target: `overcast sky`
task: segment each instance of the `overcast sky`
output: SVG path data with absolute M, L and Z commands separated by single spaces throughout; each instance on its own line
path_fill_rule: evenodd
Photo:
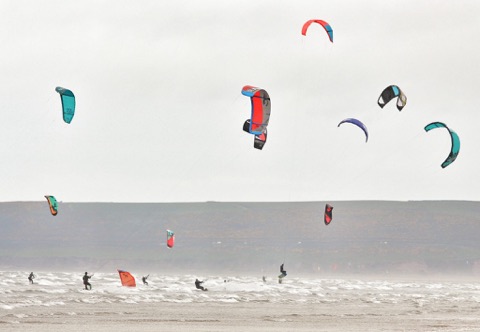
M 479 116 L 480 1 L 277 1 L 195 1 L 4 0 L 0 2 L 0 138 L 0 201 L 42 200 L 45 194 L 55 195 L 59 201 L 148 202 L 219 201 L 435 200 L 440 199 L 480 200 L 480 145 Z M 250 99 L 240 94 L 243 85 L 259 86 L 270 94 L 272 106 L 267 143 L 262 151 L 253 148 L 253 136 L 242 131 L 243 122 L 251 115 Z M 462 144 L 458 159 L 444 170 L 440 166 L 451 149 L 447 130 L 438 129 L 425 133 L 424 126 L 433 121 L 442 121 L 458 133 Z M 406 107 L 398 113 L 394 100 L 383 109 L 376 104 L 381 91 L 390 84 L 397 84 L 409 99 Z M 74 91 L 78 108 L 71 124 L 63 123 L 57 85 Z M 334 30 L 334 44 L 319 25 L 311 25 L 306 37 L 300 34 L 304 21 L 323 18 Z M 347 116 L 363 120 L 371 135 L 367 144 L 360 129 L 350 124 L 336 125 Z

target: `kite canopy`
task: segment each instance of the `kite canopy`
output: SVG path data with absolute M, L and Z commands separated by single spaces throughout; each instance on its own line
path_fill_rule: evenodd
M 350 123 L 355 125 L 362 129 L 364 131 L 366 138 L 366 143 L 368 140 L 368 132 L 366 126 L 359 120 L 352 118 L 349 118 L 342 120 L 338 125 L 337 127 L 344 123 Z
M 398 86 L 394 85 L 391 85 L 384 89 L 379 98 L 377 104 L 382 108 L 390 101 L 395 98 L 398 97 L 396 106 L 399 111 L 401 111 L 406 104 L 407 102 L 407 98 L 403 92 L 402 92 Z
M 173 248 L 175 239 L 174 232 L 170 230 L 167 230 L 167 247 L 169 248 Z
M 132 287 L 136 287 L 136 284 L 135 279 L 129 272 L 121 270 L 117 270 L 119 274 L 122 285 L 123 286 Z
M 331 205 L 327 204 L 326 203 L 324 217 L 324 221 L 325 225 L 329 225 L 332 220 L 332 213 L 333 207 Z
M 268 94 L 265 90 L 251 86 L 247 85 L 242 88 L 242 94 L 251 98 L 251 104 L 252 106 L 251 115 L 248 132 L 255 135 L 259 135 L 263 133 L 268 125 L 270 116 L 271 108 L 270 98 Z
M 53 216 L 56 216 L 58 212 L 58 204 L 56 198 L 53 196 L 47 195 L 43 196 L 46 198 L 49 205 L 50 211 Z
M 251 134 L 255 135 L 254 147 L 261 150 L 266 142 L 267 136 L 267 128 L 269 121 L 271 110 L 271 104 L 269 95 L 265 90 L 248 85 L 247 85 L 242 88 L 242 94 L 250 98 L 252 107 L 250 119 L 246 120 L 243 126 L 243 130 Z
M 72 120 L 74 116 L 75 110 L 75 97 L 72 91 L 61 87 L 56 87 L 56 92 L 60 93 L 62 104 L 63 118 L 64 122 L 68 123 L 69 124 Z
M 306 22 L 304 24 L 302 28 L 302 35 L 306 36 L 307 31 L 309 27 L 312 23 L 317 23 L 321 25 L 325 30 L 331 42 L 333 43 L 333 30 L 330 25 L 326 22 L 322 20 L 317 20 L 313 19 Z
M 450 135 L 451 139 L 451 149 L 449 154 L 447 158 L 441 165 L 442 169 L 446 167 L 455 161 L 459 153 L 460 147 L 460 141 L 459 137 L 454 131 L 447 127 L 448 126 L 441 122 L 433 122 L 429 124 L 424 128 L 426 132 L 427 132 L 433 129 L 439 128 L 443 128 L 447 129 Z

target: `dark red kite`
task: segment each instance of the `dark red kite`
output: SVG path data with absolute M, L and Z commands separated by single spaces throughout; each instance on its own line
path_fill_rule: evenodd
M 332 213 L 333 207 L 331 205 L 327 204 L 326 203 L 325 210 L 324 219 L 325 225 L 329 225 L 332 220 Z

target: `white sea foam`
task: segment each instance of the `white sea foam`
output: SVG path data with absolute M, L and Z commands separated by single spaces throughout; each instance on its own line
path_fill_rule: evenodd
M 196 277 L 191 275 L 173 276 L 150 275 L 147 286 L 140 283 L 135 288 L 121 287 L 117 273 L 98 273 L 90 280 L 93 287 L 91 291 L 83 290 L 82 275 L 75 273 L 39 273 L 33 285 L 29 284 L 27 278 L 28 272 L 0 272 L 0 308 L 6 310 L 23 307 L 47 306 L 51 307 L 82 303 L 88 304 L 101 303 L 123 303 L 130 304 L 167 302 L 174 303 L 242 303 L 255 302 L 278 303 L 314 303 L 363 304 L 367 303 L 380 304 L 403 304 L 415 307 L 442 306 L 446 307 L 456 305 L 475 307 L 480 307 L 480 283 L 436 282 L 425 282 L 370 280 L 292 278 L 286 277 L 281 285 L 275 278 L 270 278 L 264 283 L 260 277 L 205 277 L 204 286 L 210 291 L 204 292 L 196 289 L 193 282 Z

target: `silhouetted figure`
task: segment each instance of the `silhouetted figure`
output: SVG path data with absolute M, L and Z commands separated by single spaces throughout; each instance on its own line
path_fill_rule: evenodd
M 284 269 L 284 264 L 282 263 L 280 267 L 280 271 L 281 273 L 278 277 L 279 279 L 279 283 L 282 283 L 282 279 L 286 276 L 287 276 L 287 272 Z
M 143 284 L 148 286 L 148 284 L 147 279 L 149 275 L 145 276 L 142 277 Z
M 197 279 L 196 278 L 195 285 L 197 289 L 201 289 L 202 291 L 206 291 L 207 289 L 200 285 L 204 282 L 202 281 L 200 281 Z
M 287 273 L 284 269 L 284 264 L 282 263 L 281 267 L 280 265 L 280 270 L 282 277 L 288 276 L 287 275 Z
M 28 278 L 29 282 L 32 284 L 34 283 L 33 280 L 36 276 L 35 276 L 33 272 L 31 272 Z
M 85 288 L 85 290 L 91 290 L 92 288 L 91 284 L 89 283 L 89 279 L 94 276 L 92 275 L 93 276 L 88 276 L 88 274 L 86 271 L 83 277 L 83 281 Z

